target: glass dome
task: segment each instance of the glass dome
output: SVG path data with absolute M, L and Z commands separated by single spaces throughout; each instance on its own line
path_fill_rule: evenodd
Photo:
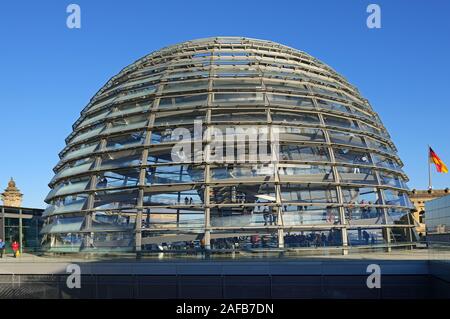
M 49 186 L 51 190 L 45 200 L 49 205 L 45 212 L 44 247 L 51 251 L 181 251 L 201 249 L 221 250 L 298 249 L 314 246 L 328 247 L 409 245 L 415 238 L 410 211 L 412 206 L 407 195 L 407 178 L 390 137 L 377 114 L 353 86 L 328 66 L 305 53 L 274 42 L 236 37 L 217 37 L 184 42 L 149 54 L 124 69 L 101 88 L 82 111 L 67 139 Z

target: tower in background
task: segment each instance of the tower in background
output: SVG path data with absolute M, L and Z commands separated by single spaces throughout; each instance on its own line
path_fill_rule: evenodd
M 23 195 L 20 191 L 16 186 L 16 184 L 12 177 L 8 183 L 8 187 L 5 190 L 1 195 L 1 197 L 4 206 L 16 207 L 20 207 L 22 203 L 22 199 Z

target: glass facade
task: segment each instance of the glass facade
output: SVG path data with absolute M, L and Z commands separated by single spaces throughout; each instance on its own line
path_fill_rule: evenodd
M 42 217 L 43 210 L 39 209 L 35 209 L 18 207 L 0 206 L 0 236 L 6 243 L 6 247 L 7 251 L 10 251 L 10 247 L 13 242 L 16 241 L 21 244 L 22 251 L 27 252 L 38 251 L 40 248 L 42 236 L 40 233 L 42 229 L 43 221 Z
M 82 111 L 61 153 L 46 201 L 44 243 L 48 250 L 93 251 L 185 250 L 190 248 L 231 249 L 280 248 L 409 244 L 414 240 L 413 223 L 409 215 L 412 206 L 407 195 L 407 177 L 388 133 L 369 103 L 354 87 L 332 69 L 306 53 L 269 41 L 232 37 L 195 40 L 161 49 L 137 61 L 109 80 Z
M 441 241 L 448 241 L 448 235 L 450 232 L 450 195 L 446 195 L 446 196 L 428 201 L 425 204 L 426 209 L 425 218 L 427 234 L 429 237 L 437 241 L 437 236 L 441 236 L 446 239 Z

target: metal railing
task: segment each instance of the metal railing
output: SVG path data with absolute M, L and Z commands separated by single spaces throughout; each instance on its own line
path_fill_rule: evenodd
M 41 247 L 24 247 L 20 255 L 15 258 L 10 246 L 5 250 L 3 256 L 0 260 L 0 264 L 4 262 L 45 262 L 90 261 L 102 261 L 106 260 L 110 262 L 130 261 L 138 259 L 151 261 L 210 260 L 267 259 L 288 259 L 292 260 L 312 258 L 367 259 L 420 260 L 450 262 L 450 243 L 444 242 L 429 242 L 425 243 L 412 243 L 351 246 L 346 247 L 338 246 L 287 247 L 282 249 L 264 248 L 216 249 L 206 250 L 199 247 L 193 247 L 186 249 L 176 249 L 172 250 L 131 252 L 118 249 L 112 251 L 110 247 L 97 247 L 93 249 L 81 251 L 64 247 L 50 251 Z

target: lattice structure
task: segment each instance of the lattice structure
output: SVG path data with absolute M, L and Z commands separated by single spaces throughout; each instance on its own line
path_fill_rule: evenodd
M 357 90 L 331 68 L 307 54 L 274 42 L 236 37 L 219 37 L 190 41 L 161 49 L 135 62 L 110 79 L 83 110 L 61 153 L 46 201 L 49 205 L 46 211 L 45 244 L 50 250 L 67 249 L 87 251 L 98 250 L 181 250 L 201 248 L 223 250 L 229 249 L 292 248 L 312 246 L 339 247 L 376 245 L 383 246 L 412 244 L 414 236 L 405 176 L 395 148 L 379 117 Z M 194 158 L 195 153 L 185 161 L 173 159 L 173 146 L 180 142 L 177 129 L 184 129 L 202 150 L 211 151 L 211 144 L 215 142 L 214 153 L 221 149 L 211 131 L 218 129 L 225 133 L 224 140 L 236 140 L 231 149 L 251 155 L 250 143 L 239 142 L 237 137 L 241 129 L 266 128 L 271 139 L 277 131 L 278 146 L 269 145 L 268 154 L 276 155 L 277 161 L 260 160 L 243 162 L 232 160 L 225 162 Z

